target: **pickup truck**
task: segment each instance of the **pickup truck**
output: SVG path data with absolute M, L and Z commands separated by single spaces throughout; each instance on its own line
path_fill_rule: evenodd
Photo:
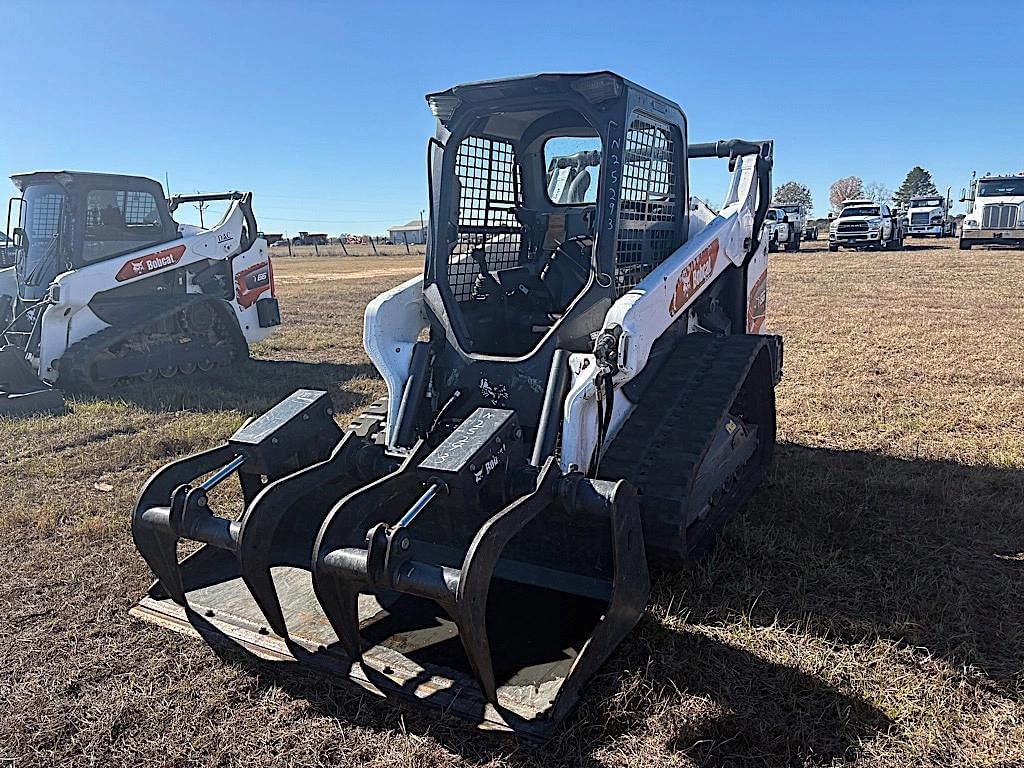
M 873 247 L 882 250 L 902 250 L 904 234 L 899 216 L 887 205 L 864 199 L 844 200 L 838 216 L 832 219 L 829 229 L 829 251 L 838 251 L 840 247 L 855 248 Z
M 788 218 L 789 222 L 800 236 L 799 240 L 804 240 L 808 239 L 808 208 L 802 203 L 779 203 L 774 206 L 783 211 Z
M 774 252 L 779 250 L 780 245 L 784 245 L 786 251 L 796 251 L 800 249 L 801 231 L 790 219 L 781 206 L 770 207 L 767 212 L 764 226 L 765 230 L 765 235 L 768 239 L 768 251 Z

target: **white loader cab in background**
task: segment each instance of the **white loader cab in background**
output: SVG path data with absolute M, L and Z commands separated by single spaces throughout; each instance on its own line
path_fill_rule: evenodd
M 960 250 L 968 250 L 974 245 L 1001 244 L 1024 248 L 1024 173 L 1014 175 L 987 176 L 972 179 L 969 189 L 963 192 L 961 202 L 967 203 L 967 213 L 960 233 L 959 246 Z
M 903 246 L 903 232 L 897 215 L 887 204 L 883 204 L 867 199 L 851 199 L 843 202 L 839 215 L 832 220 L 829 230 L 829 251 L 838 251 L 840 247 L 856 248 L 873 247 L 883 250 L 901 250 Z
M 954 235 L 956 227 L 950 214 L 951 202 L 949 195 L 950 188 L 945 196 L 937 195 L 929 195 L 917 196 L 910 199 L 906 216 L 906 234 L 911 237 L 918 237 L 931 235 L 940 238 Z

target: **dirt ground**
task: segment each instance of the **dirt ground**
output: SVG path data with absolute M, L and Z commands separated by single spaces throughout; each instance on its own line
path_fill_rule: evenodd
M 786 337 L 785 377 L 778 390 L 780 445 L 772 475 L 708 562 L 689 572 L 657 575 L 648 615 L 588 688 L 579 714 L 544 747 L 477 733 L 453 718 L 389 706 L 291 666 L 220 657 L 201 642 L 133 620 L 127 612 L 152 579 L 129 539 L 129 517 L 135 495 L 146 476 L 170 459 L 214 444 L 298 386 L 329 387 L 341 414 L 350 415 L 384 390 L 361 348 L 362 309 L 368 299 L 421 270 L 419 258 L 278 258 L 277 270 L 285 324 L 244 369 L 171 385 L 124 390 L 117 399 L 79 399 L 68 416 L 0 423 L 0 766 L 298 765 L 445 766 L 730 766 L 735 765 L 1024 766 L 1024 408 L 1024 281 L 1017 251 L 976 250 L 961 254 L 952 241 L 912 241 L 905 253 L 828 253 L 821 241 L 771 258 L 768 326 Z

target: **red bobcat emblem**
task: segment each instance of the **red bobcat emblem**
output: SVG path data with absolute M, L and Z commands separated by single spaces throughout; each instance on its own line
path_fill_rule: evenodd
M 749 294 L 747 314 L 747 333 L 758 333 L 764 323 L 766 316 L 767 292 L 767 271 L 765 271 L 756 280 Z
M 124 264 L 116 274 L 115 279 L 120 282 L 176 265 L 180 261 L 186 250 L 186 245 L 179 245 L 132 259 Z
M 716 238 L 709 244 L 689 263 L 682 270 L 677 280 L 673 296 L 670 302 L 669 311 L 670 315 L 676 315 L 695 294 L 710 278 L 713 274 L 719 250 L 719 242 Z

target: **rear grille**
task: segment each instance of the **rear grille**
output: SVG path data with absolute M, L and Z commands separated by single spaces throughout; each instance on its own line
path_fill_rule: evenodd
M 925 226 L 929 224 L 930 220 L 930 213 L 926 212 L 919 213 L 915 213 L 911 214 L 911 225 L 918 226 Z
M 983 219 L 982 226 L 985 228 L 1011 228 L 1016 225 L 1018 209 L 1017 205 L 1009 204 L 992 204 L 984 206 L 983 212 Z
M 838 224 L 837 231 L 840 233 L 866 233 L 868 230 L 868 226 L 866 222 L 850 222 L 842 223 L 842 222 Z

